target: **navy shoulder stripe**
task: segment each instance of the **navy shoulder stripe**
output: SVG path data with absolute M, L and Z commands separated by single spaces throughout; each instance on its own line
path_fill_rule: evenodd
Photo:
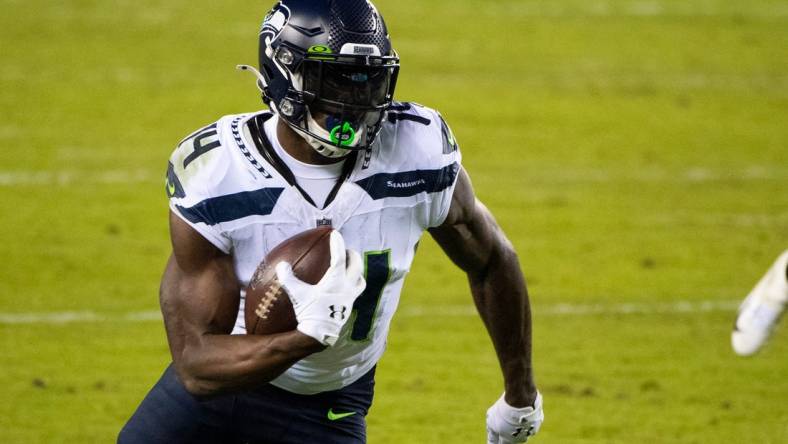
M 375 200 L 390 197 L 408 197 L 416 195 L 422 192 L 433 193 L 442 191 L 453 184 L 459 170 L 459 164 L 455 162 L 443 168 L 434 170 L 418 170 L 394 173 L 379 173 L 355 182 L 362 188 Z
M 419 123 L 423 125 L 428 126 L 431 124 L 431 120 L 427 118 L 412 114 L 402 113 L 392 113 L 387 114 L 388 121 L 393 124 L 399 121 L 411 121 Z
M 175 205 L 179 212 L 189 221 L 193 223 L 204 223 L 208 225 L 214 225 L 256 215 L 262 216 L 271 214 L 284 188 L 264 188 L 258 190 L 243 192 L 206 199 L 189 208 Z

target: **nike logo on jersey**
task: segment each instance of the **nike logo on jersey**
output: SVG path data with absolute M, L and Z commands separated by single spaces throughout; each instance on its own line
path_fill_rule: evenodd
M 327 416 L 329 420 L 334 421 L 342 419 L 356 414 L 356 412 L 336 413 L 333 412 L 333 409 L 329 409 Z

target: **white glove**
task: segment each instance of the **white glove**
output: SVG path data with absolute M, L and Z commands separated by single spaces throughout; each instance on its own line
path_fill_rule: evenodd
M 487 429 L 487 444 L 501 444 L 524 443 L 531 436 L 535 435 L 539 430 L 544 419 L 541 394 L 537 392 L 537 396 L 533 407 L 516 408 L 507 404 L 503 394 L 494 405 L 488 409 L 486 417 Z
M 363 267 L 360 255 L 354 251 L 346 251 L 343 237 L 337 230 L 330 233 L 330 251 L 331 257 L 329 267 L 319 282 L 314 285 L 307 284 L 296 277 L 289 262 L 281 262 L 276 265 L 277 278 L 285 289 L 292 303 L 298 323 L 297 329 L 307 335 L 314 338 L 324 345 L 333 346 L 339 336 L 341 329 L 350 316 L 355 299 L 362 293 L 366 285 L 363 275 Z

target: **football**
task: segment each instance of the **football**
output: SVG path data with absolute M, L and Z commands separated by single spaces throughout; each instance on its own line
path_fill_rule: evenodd
M 317 284 L 330 265 L 330 235 L 332 227 L 320 227 L 302 232 L 284 241 L 271 250 L 258 267 L 246 289 L 245 306 L 245 318 L 247 334 L 266 335 L 296 330 L 297 322 L 291 301 L 276 277 L 275 266 L 282 261 L 290 263 L 297 278 L 309 284 Z

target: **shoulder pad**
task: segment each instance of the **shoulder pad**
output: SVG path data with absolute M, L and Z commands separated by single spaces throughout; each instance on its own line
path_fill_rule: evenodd
M 170 157 L 167 172 L 166 192 L 169 198 L 182 199 L 186 201 L 195 201 L 209 197 L 211 184 L 222 178 L 229 164 L 226 151 L 222 147 L 219 131 L 220 126 L 217 122 L 194 132 L 180 142 Z
M 394 126 L 389 129 L 396 135 L 392 138 L 397 141 L 395 149 L 401 152 L 408 151 L 410 156 L 414 156 L 428 163 L 445 163 L 448 158 L 456 157 L 459 150 L 458 144 L 449 126 L 438 111 L 412 102 L 399 102 L 392 105 L 388 115 L 388 122 Z

